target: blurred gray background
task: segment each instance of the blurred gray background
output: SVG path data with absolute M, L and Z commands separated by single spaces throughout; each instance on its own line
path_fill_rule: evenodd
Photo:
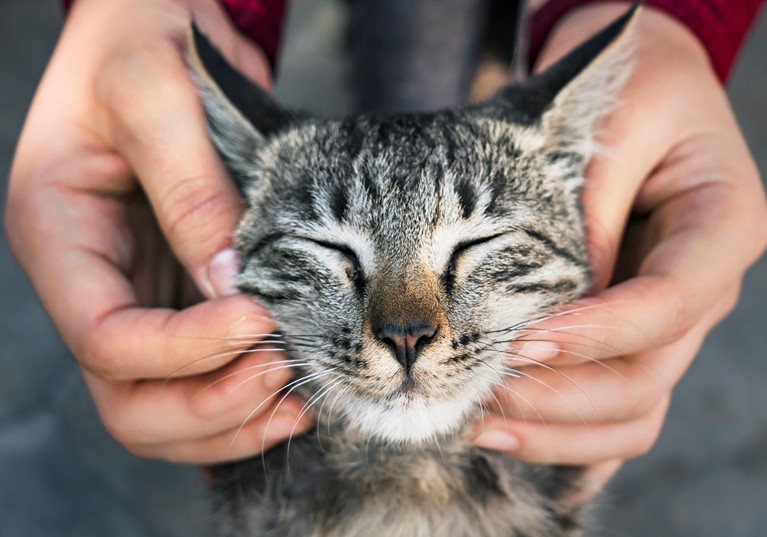
M 4 237 L 0 239 L 0 351 L 0 537 L 202 537 L 210 534 L 211 514 L 198 469 L 135 459 L 109 438 L 101 427 L 73 360 L 48 321 L 26 279 L 9 254 Z M 767 299 L 767 259 L 763 258 L 747 275 L 739 307 L 710 335 L 701 354 L 678 387 L 662 437 L 651 454 L 626 465 L 603 498 L 602 536 L 629 536 L 764 537 L 767 533 Z M 294 0 L 277 91 L 282 101 L 311 110 L 336 113 L 350 108 L 347 66 L 342 55 L 344 13 L 331 1 Z M 20 128 L 33 92 L 57 38 L 62 22 L 58 0 L 1 0 L 0 15 L 0 178 L 5 181 Z M 747 43 L 728 90 L 741 125 L 763 175 L 767 170 L 767 19 L 764 15 Z

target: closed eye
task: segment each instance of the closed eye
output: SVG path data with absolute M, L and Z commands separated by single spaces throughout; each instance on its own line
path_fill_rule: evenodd
M 455 275 L 458 263 L 461 257 L 472 248 L 489 242 L 507 233 L 503 232 L 459 243 L 454 249 L 442 279 L 444 287 L 447 293 L 451 293 L 455 283 Z
M 355 252 L 349 247 L 345 245 L 316 239 L 312 238 L 302 237 L 304 239 L 326 249 L 334 250 L 344 256 L 352 267 L 347 272 L 347 276 L 353 284 L 358 295 L 362 295 L 365 287 L 365 279 L 359 259 Z

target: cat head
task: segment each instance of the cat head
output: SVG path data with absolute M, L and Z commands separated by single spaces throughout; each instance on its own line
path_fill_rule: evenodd
M 284 335 L 293 358 L 301 361 L 310 399 L 361 432 L 392 442 L 418 442 L 456 430 L 511 368 L 525 364 L 524 358 L 510 359 L 506 347 L 525 325 L 587 291 L 589 275 L 579 197 L 585 169 L 594 149 L 595 126 L 615 100 L 628 73 L 626 32 L 637 8 L 633 9 L 546 71 L 521 85 L 507 87 L 486 103 L 438 112 L 389 116 L 360 115 L 339 119 L 315 119 L 286 110 L 235 71 L 197 29 L 193 28 L 190 62 L 206 111 L 211 137 L 248 206 L 234 240 L 241 259 L 239 287 L 268 308 Z

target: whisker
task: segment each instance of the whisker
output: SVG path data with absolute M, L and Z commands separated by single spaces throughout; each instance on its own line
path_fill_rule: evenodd
M 571 328 L 587 328 L 610 329 L 618 329 L 617 327 L 606 325 L 572 325 L 572 326 L 553 329 L 534 328 L 536 327 L 520 329 L 519 332 L 533 332 L 542 333 L 565 334 L 569 336 L 576 337 L 591 341 L 598 344 L 593 348 L 607 349 L 613 352 L 617 355 L 623 354 L 621 350 L 614 346 L 608 344 L 597 338 L 569 331 Z M 530 339 L 524 334 L 509 341 L 524 341 Z M 585 344 L 575 341 L 568 341 L 569 344 L 583 345 Z
M 576 413 L 583 424 L 589 426 L 582 414 L 572 402 L 565 395 L 555 388 L 532 375 L 519 371 L 518 373 L 522 376 L 540 384 L 553 392 Z M 587 399 L 592 409 L 595 420 L 597 416 L 596 409 L 591 399 L 585 395 L 585 391 L 581 389 L 581 391 Z
M 629 380 L 621 373 L 607 363 L 606 360 L 600 360 L 579 352 L 568 349 L 559 349 L 559 352 L 579 357 L 589 362 L 600 366 L 612 373 L 624 381 L 629 383 Z M 550 342 L 547 340 L 538 339 L 534 340 L 529 340 L 527 341 L 546 342 Z M 514 354 L 518 356 L 524 356 L 514 351 L 509 351 L 510 354 Z M 543 365 L 543 363 L 536 360 L 532 362 L 538 365 Z
M 174 337 L 185 339 L 194 339 L 212 341 L 227 341 L 236 340 L 240 338 L 249 337 L 254 339 L 284 337 L 283 335 L 272 332 L 268 333 L 255 333 L 239 334 L 235 336 L 223 336 L 182 335 L 175 335 Z
M 177 368 L 171 372 L 165 377 L 164 382 L 167 382 L 178 376 L 180 372 L 204 361 L 231 356 L 237 357 L 245 354 L 265 352 L 283 352 L 284 348 L 277 348 L 255 349 L 251 347 L 242 347 L 244 348 L 230 350 L 226 351 L 222 351 L 196 359 L 183 366 Z
M 290 467 L 289 465 L 291 442 L 296 429 L 303 416 L 310 410 L 311 406 L 317 402 L 321 398 L 332 390 L 332 388 L 342 381 L 338 379 L 334 381 L 332 381 L 324 386 L 319 390 L 303 405 L 302 409 L 297 416 L 294 422 L 294 424 L 290 432 L 286 448 L 286 471 L 289 476 L 290 474 Z
M 322 414 L 324 410 L 325 406 L 329 399 L 329 397 L 323 398 L 323 400 L 316 417 L 317 426 L 315 427 L 315 431 L 318 443 L 320 447 L 321 451 L 325 452 L 322 442 L 321 438 L 320 429 L 322 422 Z M 344 388 L 343 384 L 345 379 L 339 378 L 334 387 L 340 386 L 341 389 L 337 392 L 333 404 L 335 404 L 341 392 Z M 330 432 L 328 429 L 328 434 L 330 437 Z M 330 410 L 332 413 L 332 404 Z M 328 420 L 328 428 L 330 422 Z
M 538 417 L 539 421 L 548 427 L 548 425 L 546 421 L 537 409 L 528 399 L 512 388 L 503 382 L 496 383 L 496 385 L 505 390 L 516 400 L 516 397 L 519 397 L 524 402 L 535 412 Z M 525 423 L 528 423 L 524 416 L 524 412 L 520 406 L 520 411 L 522 412 Z
M 220 378 L 197 391 L 192 397 L 196 397 L 205 391 L 228 379 L 255 369 L 272 366 L 271 368 L 249 377 L 231 390 L 231 394 L 238 389 L 244 384 L 263 375 L 280 370 L 310 365 L 308 362 L 301 362 L 291 359 L 250 366 L 228 374 Z
M 489 333 L 499 333 L 512 331 L 516 330 L 520 327 L 527 325 L 534 324 L 563 316 L 572 315 L 576 316 L 581 313 L 588 310 L 601 308 L 607 306 L 607 304 L 601 303 L 599 304 L 592 304 L 550 314 L 543 315 L 536 318 L 524 320 L 508 327 L 488 332 Z M 618 302 L 630 302 L 624 300 L 622 301 L 615 301 Z
M 591 399 L 583 388 L 568 375 L 553 367 L 540 361 L 531 358 L 515 352 L 509 352 L 513 356 L 512 360 L 523 361 L 534 364 L 552 372 L 567 380 L 572 385 L 577 388 L 584 397 L 589 403 L 596 417 L 596 409 Z M 517 373 L 533 379 L 539 382 L 543 382 L 538 379 L 522 372 L 521 370 L 515 369 L 513 370 Z M 544 383 L 543 384 L 550 388 L 552 388 Z
M 503 418 L 506 419 L 506 416 L 503 407 L 494 392 L 491 390 L 490 394 L 492 396 L 501 412 Z M 503 383 L 503 374 L 497 370 L 494 366 L 486 362 L 482 362 L 489 368 L 499 377 L 499 381 Z
M 261 451 L 262 457 L 262 463 L 266 472 L 265 460 L 264 456 L 265 446 L 266 434 L 279 407 L 292 392 L 297 388 L 309 383 L 330 373 L 330 371 L 320 371 L 294 381 L 288 384 L 273 394 L 274 395 L 279 392 L 289 388 L 287 392 L 283 394 L 281 398 L 275 406 L 264 429 L 264 433 L 262 439 Z M 253 416 L 259 407 L 271 399 L 271 397 L 263 402 L 249 414 L 245 421 L 241 424 L 232 441 L 232 445 L 237 436 L 244 426 Z

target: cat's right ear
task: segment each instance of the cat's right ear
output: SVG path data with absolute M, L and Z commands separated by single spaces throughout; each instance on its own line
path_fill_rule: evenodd
M 630 75 L 634 47 L 631 30 L 639 15 L 641 2 L 637 1 L 622 15 L 543 72 L 520 84 L 507 86 L 488 102 L 489 106 L 479 110 L 488 110 L 496 116 L 514 123 L 532 127 L 541 136 L 530 136 L 527 145 L 531 151 L 541 154 L 563 155 L 567 154 L 578 155 L 587 163 L 594 151 L 595 130 L 599 121 L 616 107 L 620 91 Z
M 188 64 L 199 91 L 207 118 L 210 136 L 230 172 L 242 187 L 253 168 L 253 157 L 255 150 L 271 136 L 290 127 L 295 121 L 296 116 L 276 103 L 265 91 L 249 80 L 231 65 L 193 21 L 188 38 Z

